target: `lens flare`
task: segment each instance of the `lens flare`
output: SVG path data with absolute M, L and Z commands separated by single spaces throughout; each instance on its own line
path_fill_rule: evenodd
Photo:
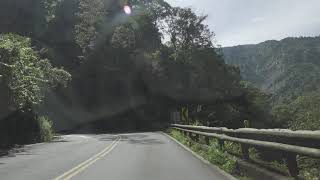
M 132 13 L 131 7 L 127 5 L 125 5 L 123 9 L 126 14 L 129 15 Z

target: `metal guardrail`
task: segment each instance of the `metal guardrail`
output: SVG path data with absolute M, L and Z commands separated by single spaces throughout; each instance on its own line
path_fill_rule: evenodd
M 307 156 L 313 158 L 320 158 L 320 148 L 313 148 L 318 146 L 320 143 L 320 131 L 294 131 L 282 129 L 254 129 L 250 128 L 234 129 L 211 127 L 182 125 L 176 124 L 172 124 L 171 127 L 182 132 L 186 135 L 190 136 L 195 135 L 194 140 L 199 140 L 199 136 L 204 136 L 206 142 L 209 146 L 209 138 L 215 138 L 219 140 L 219 144 L 223 146 L 225 141 L 235 142 L 241 144 L 242 158 L 249 161 L 249 147 L 256 147 L 275 151 L 284 152 L 287 160 L 287 164 L 289 172 L 292 177 L 297 177 L 299 174 L 298 164 L 297 163 L 296 156 L 299 155 Z M 315 142 L 312 144 L 309 142 Z
M 174 124 L 170 125 L 176 127 L 177 127 L 194 130 L 199 130 L 205 132 L 211 132 L 220 134 L 237 135 L 250 135 L 265 136 L 274 137 L 293 138 L 306 139 L 311 140 L 315 140 L 320 142 L 320 130 L 316 131 L 308 131 L 304 130 L 294 131 L 286 129 L 262 129 L 246 128 L 234 129 L 230 129 L 223 127 L 216 127 L 196 126 L 186 125 Z

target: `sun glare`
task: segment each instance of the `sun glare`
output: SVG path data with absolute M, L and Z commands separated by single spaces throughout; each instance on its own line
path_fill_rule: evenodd
M 132 13 L 131 7 L 127 5 L 125 5 L 123 9 L 126 14 L 129 15 Z

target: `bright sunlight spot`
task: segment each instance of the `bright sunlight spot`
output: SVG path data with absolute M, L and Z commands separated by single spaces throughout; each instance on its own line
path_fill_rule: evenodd
M 123 9 L 124 9 L 124 12 L 128 15 L 130 15 L 132 12 L 131 7 L 127 5 L 125 5 Z

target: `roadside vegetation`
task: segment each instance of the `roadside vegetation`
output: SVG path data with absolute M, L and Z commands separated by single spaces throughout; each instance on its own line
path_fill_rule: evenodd
M 228 142 L 224 142 L 224 146 L 222 148 L 216 139 L 210 139 L 210 145 L 206 146 L 204 140 L 205 139 L 200 138 L 198 143 L 186 136 L 178 130 L 168 129 L 168 134 L 180 142 L 185 145 L 211 163 L 217 166 L 221 169 L 231 174 L 240 179 L 250 179 L 249 175 L 248 175 L 240 170 L 237 165 L 237 158 L 242 159 L 241 147 L 238 143 Z M 281 174 L 289 177 L 288 167 L 286 161 L 282 158 L 281 154 L 267 152 L 267 156 L 261 152 L 254 148 L 250 148 L 249 151 L 250 162 L 257 163 L 270 170 Z M 305 157 L 298 156 L 297 160 L 300 171 L 299 177 L 306 180 L 318 180 L 320 171 L 319 167 L 319 160 Z
M 38 118 L 38 121 L 40 129 L 40 140 L 43 142 L 47 142 L 52 140 L 54 136 L 54 132 L 52 126 L 52 122 L 46 117 L 42 116 Z
M 8 115 L 1 120 L 1 129 L 0 134 L 1 146 L 6 147 L 16 144 L 31 143 L 43 141 L 49 141 L 53 137 L 52 132 L 52 124 L 50 124 L 49 120 L 43 117 L 35 111 L 43 102 L 48 91 L 59 86 L 65 87 L 71 79 L 71 75 L 62 69 L 53 67 L 48 59 L 32 46 L 32 40 L 29 38 L 17 35 L 17 34 L 10 33 L 8 34 L 0 34 L 0 80 L 2 103 L 5 103 L 6 107 L 1 107 L 4 109 L 8 109 Z
M 169 130 L 168 134 L 180 142 L 185 145 L 211 163 L 217 166 L 223 170 L 230 174 L 237 175 L 237 176 L 242 175 L 238 171 L 236 165 L 236 159 L 229 155 L 222 149 L 220 147 L 217 141 L 216 140 L 212 140 L 210 141 L 210 145 L 206 148 L 202 147 L 200 144 L 196 143 L 185 136 L 180 132 L 176 130 Z

